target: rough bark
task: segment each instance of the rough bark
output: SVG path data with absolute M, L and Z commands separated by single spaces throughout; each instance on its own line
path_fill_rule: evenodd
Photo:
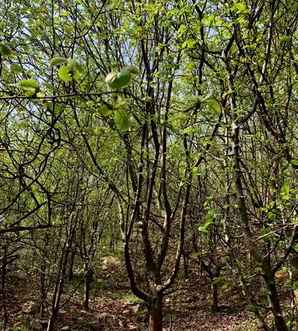
M 149 326 L 148 330 L 151 331 L 162 331 L 162 321 L 163 317 L 162 310 L 162 297 L 156 297 L 158 298 L 154 298 L 148 307 L 149 315 Z
M 287 328 L 286 322 L 283 316 L 276 284 L 275 278 L 269 261 L 265 259 L 263 263 L 263 267 L 264 275 L 263 275 L 268 292 L 268 295 L 269 301 L 274 318 L 274 320 L 275 326 L 277 331 L 289 331 L 288 326 Z

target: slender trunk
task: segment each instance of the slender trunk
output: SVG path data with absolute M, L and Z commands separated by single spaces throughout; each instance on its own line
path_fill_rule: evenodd
M 274 276 L 274 274 L 271 269 L 270 265 L 268 261 L 264 261 L 263 267 L 264 273 L 264 278 L 268 292 L 268 296 L 274 318 L 275 326 L 277 331 L 289 331 L 282 313 L 282 309 L 280 303 L 279 297 Z
M 54 326 L 58 316 L 59 308 L 54 308 L 53 310 L 52 308 L 52 313 L 50 319 L 49 319 L 46 331 L 52 331 L 54 330 Z
M 68 274 L 68 280 L 71 281 L 72 281 L 74 273 L 73 272 L 74 263 L 76 252 L 75 248 L 73 248 L 71 252 L 69 265 Z
M 270 278 L 266 280 L 266 284 L 269 292 L 269 299 L 274 317 L 275 325 L 277 330 L 280 331 L 289 331 L 282 313 L 282 309 L 280 303 L 274 277 Z
M 91 285 L 93 278 L 93 271 L 92 269 L 88 269 L 86 272 L 85 281 L 85 295 L 84 306 L 85 310 L 89 311 L 89 303 L 90 295 Z
M 186 280 L 189 276 L 188 261 L 188 256 L 183 249 L 183 259 L 184 275 L 184 276 Z
M 43 267 L 41 271 L 39 272 L 40 284 L 40 317 L 43 318 L 45 310 L 45 306 L 47 298 L 46 279 L 46 267 L 44 262 L 43 260 L 42 267 Z
M 148 330 L 151 331 L 162 331 L 162 297 L 157 297 L 150 303 L 148 308 L 149 312 L 149 325 Z
M 48 322 L 47 331 L 53 331 L 55 322 L 56 322 L 58 315 L 60 307 L 60 302 L 61 298 L 64 288 L 64 283 L 66 275 L 66 271 L 67 263 L 69 255 L 69 242 L 67 242 L 62 253 L 61 259 L 60 260 L 58 273 L 54 291 L 53 296 L 52 306 L 52 310 L 50 318 Z
M 212 297 L 212 302 L 211 311 L 213 312 L 217 312 L 219 311 L 218 296 L 218 285 L 216 282 L 218 276 L 219 278 L 220 274 L 221 268 L 217 266 L 214 266 L 215 270 L 214 272 L 213 268 L 208 264 L 207 264 L 203 261 L 201 261 L 201 265 L 202 267 L 206 272 L 210 280 L 211 285 Z
M 211 282 L 212 292 L 213 300 L 211 310 L 212 308 L 212 312 L 217 312 L 219 311 L 218 300 L 218 286 L 214 281 L 213 279 Z
M 2 266 L 1 281 L 1 296 L 3 315 L 3 330 L 6 330 L 8 322 L 7 302 L 6 301 L 6 285 L 7 259 L 7 247 L 5 243 L 4 246 L 3 252 L 4 250 Z

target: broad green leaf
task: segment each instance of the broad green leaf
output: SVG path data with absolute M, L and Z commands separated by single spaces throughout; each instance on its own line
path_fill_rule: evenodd
M 298 159 L 292 159 L 290 162 L 290 163 L 294 168 L 298 168 Z
M 78 81 L 80 79 L 82 71 L 82 65 L 77 61 L 74 59 L 68 59 L 67 63 L 67 67 L 70 74 L 72 78 L 76 81 Z
M 64 65 L 60 67 L 58 71 L 58 77 L 64 82 L 68 82 L 72 81 L 72 77 L 67 66 L 65 65 Z
M 289 200 L 290 198 L 290 190 L 289 183 L 286 181 L 285 181 L 282 186 L 281 189 L 281 196 L 282 200 Z
M 129 127 L 129 118 L 127 112 L 123 110 L 117 110 L 114 114 L 114 118 L 115 124 L 117 128 L 120 132 L 124 132 L 128 131 Z
M 193 39 L 189 39 L 184 42 L 183 43 L 181 47 L 184 49 L 185 48 L 192 49 L 196 47 L 197 43 L 197 41 Z
M 206 216 L 203 224 L 199 226 L 198 230 L 201 232 L 206 233 L 208 233 L 210 225 L 212 225 L 214 223 L 216 215 L 214 209 L 209 209 L 207 214 Z
M 207 99 L 206 98 L 206 102 L 209 107 L 212 111 L 216 113 L 220 113 L 221 112 L 221 108 L 219 102 L 213 97 L 211 97 Z
M 64 64 L 68 61 L 67 60 L 66 58 L 57 56 L 57 57 L 52 58 L 50 62 L 51 67 L 52 66 L 56 66 Z
M 115 89 L 119 89 L 127 86 L 129 83 L 131 79 L 131 71 L 126 68 L 125 68 L 117 74 L 115 73 L 110 73 L 107 75 L 105 80 L 108 85 L 112 88 Z
M 36 89 L 32 88 L 27 88 L 23 89 L 26 96 L 31 97 L 35 95 L 36 95 Z
M 28 88 L 33 89 L 37 89 L 39 88 L 39 84 L 36 80 L 32 79 L 28 79 L 26 80 L 22 80 L 18 82 L 19 87 L 20 87 L 24 89 Z
M 241 1 L 237 1 L 236 3 L 232 5 L 232 10 L 238 13 L 239 14 L 247 14 L 248 12 L 248 10 L 245 3 Z

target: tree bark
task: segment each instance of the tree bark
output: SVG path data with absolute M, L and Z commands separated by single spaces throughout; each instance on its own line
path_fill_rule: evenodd
M 155 298 L 154 299 L 148 306 L 149 314 L 149 325 L 148 330 L 151 331 L 162 331 L 162 303 L 162 298 L 163 297 L 159 296 Z
M 72 281 L 74 273 L 73 272 L 74 262 L 76 254 L 76 251 L 74 247 L 71 252 L 69 265 L 68 272 L 68 280 L 71 281 Z
M 84 307 L 87 312 L 89 309 L 89 302 L 90 296 L 91 284 L 93 280 L 93 270 L 91 269 L 87 269 L 85 277 L 85 294 Z
M 3 250 L 3 258 L 1 274 L 1 298 L 0 296 L 2 303 L 0 312 L 0 314 L 2 309 L 3 311 L 3 330 L 6 330 L 8 322 L 7 301 L 6 303 L 7 298 L 6 287 L 6 283 L 7 263 L 7 248 L 6 243 L 4 243 Z
M 218 286 L 215 282 L 214 284 L 214 280 L 212 280 L 211 283 L 212 291 L 212 295 L 213 299 L 212 306 L 211 308 L 214 313 L 219 311 L 218 298 Z
M 268 292 L 269 304 L 270 302 L 272 313 L 273 313 L 275 326 L 277 331 L 289 331 L 282 313 L 282 309 L 280 303 L 278 292 L 276 286 L 275 278 L 269 261 L 265 259 L 263 262 L 263 267 L 264 275 L 263 275 L 266 285 Z
M 271 274 L 269 277 L 265 277 L 266 284 L 269 292 L 269 299 L 274 317 L 275 325 L 277 331 L 288 331 L 288 328 L 284 319 L 281 308 L 275 281 L 274 277 L 270 277 L 272 276 Z

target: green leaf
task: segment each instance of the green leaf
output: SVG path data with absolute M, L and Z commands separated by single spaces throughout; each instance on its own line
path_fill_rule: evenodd
M 201 232 L 206 233 L 208 233 L 210 225 L 212 225 L 213 224 L 215 220 L 216 214 L 214 209 L 209 209 L 207 214 L 206 216 L 203 224 L 199 226 L 198 230 Z
M 18 82 L 18 86 L 23 90 L 26 96 L 31 97 L 35 95 L 39 90 L 39 85 L 38 81 L 37 81 L 33 79 L 29 79 L 27 80 L 22 80 Z
M 69 58 L 67 62 L 67 67 L 70 74 L 72 78 L 76 81 L 78 81 L 80 78 L 83 70 L 82 66 L 77 60 Z
M 298 159 L 292 159 L 290 162 L 290 163 L 295 169 L 298 168 Z
M 10 48 L 7 44 L 1 43 L 0 44 L 0 55 L 3 56 L 9 56 L 12 52 Z
M 29 89 L 37 89 L 39 88 L 39 84 L 36 80 L 32 79 L 27 79 L 29 80 L 22 80 L 18 82 L 19 87 L 23 88 L 24 89 L 28 88 Z
M 71 71 L 72 71 L 76 69 L 78 65 L 78 62 L 74 59 L 71 58 L 67 60 L 67 66 L 70 72 Z
M 18 64 L 14 64 L 16 63 L 12 64 L 11 65 L 11 72 L 15 73 L 16 74 L 22 72 L 22 67 Z
M 114 118 L 115 124 L 117 128 L 120 132 L 124 132 L 128 131 L 129 127 L 129 118 L 127 112 L 123 110 L 117 110 L 114 114 Z
M 68 82 L 72 81 L 72 77 L 69 71 L 69 68 L 65 65 L 64 65 L 60 67 L 58 71 L 58 77 L 64 82 Z
M 236 2 L 236 3 L 232 5 L 232 10 L 238 13 L 239 14 L 247 14 L 248 12 L 248 10 L 245 3 L 240 1 Z
M 211 110 L 216 113 L 220 113 L 221 112 L 221 108 L 219 103 L 214 97 L 210 97 L 205 100 L 205 101 L 208 106 L 209 106 L 210 110 Z
M 115 89 L 119 89 L 125 87 L 130 83 L 131 77 L 131 71 L 126 68 L 117 74 L 115 73 L 110 73 L 107 75 L 105 80 L 108 85 L 112 88 Z
M 56 66 L 64 64 L 68 61 L 67 60 L 66 58 L 57 56 L 58 57 L 53 57 L 50 61 L 50 66 Z
M 125 67 L 125 71 L 126 70 L 131 74 L 137 75 L 139 71 L 137 67 L 132 65 Z
M 197 41 L 193 39 L 189 39 L 185 41 L 184 41 L 181 47 L 184 49 L 185 48 L 192 49 L 196 47 L 197 43 Z
M 27 88 L 23 90 L 25 91 L 24 92 L 26 96 L 31 97 L 37 94 L 36 91 L 36 89 L 31 88 Z
M 289 200 L 290 198 L 290 190 L 289 183 L 286 181 L 285 181 L 282 186 L 281 189 L 281 196 L 282 200 Z

